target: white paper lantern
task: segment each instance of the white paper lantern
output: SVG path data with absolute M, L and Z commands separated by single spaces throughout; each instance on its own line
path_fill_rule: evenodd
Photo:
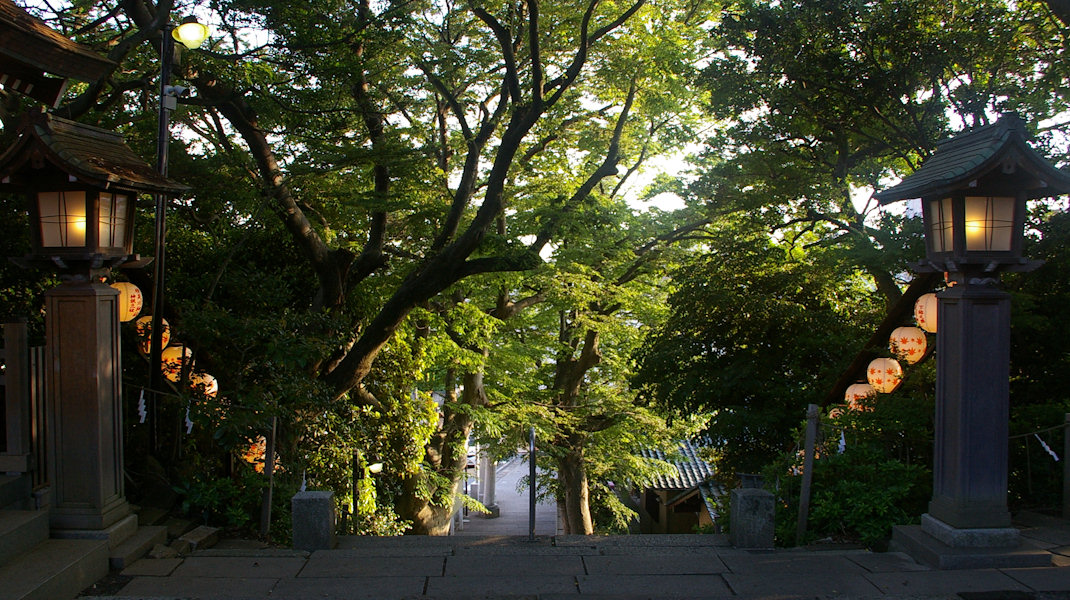
M 867 371 L 867 381 L 878 393 L 889 393 L 895 390 L 901 383 L 903 374 L 902 369 L 898 362 L 894 359 L 888 358 L 878 358 L 870 362 Z
M 925 332 L 917 327 L 898 327 L 892 333 L 889 340 L 889 348 L 891 352 L 909 364 L 914 364 L 921 360 L 926 351 L 927 343 Z
M 181 344 L 164 349 L 161 354 L 161 369 L 164 375 L 169 381 L 177 382 L 181 379 L 182 370 L 188 360 L 192 359 L 192 351 Z
M 198 388 L 206 397 L 215 398 L 217 395 L 219 387 L 218 381 L 211 374 L 196 372 L 198 373 L 191 373 L 189 378 L 191 387 Z
M 143 295 L 140 289 L 135 285 L 129 282 L 115 282 L 110 285 L 119 291 L 119 299 L 118 304 L 119 318 L 121 322 L 127 322 L 132 320 L 141 312 L 143 305 Z
M 920 328 L 929 333 L 937 333 L 937 328 L 938 300 L 935 293 L 928 293 L 921 296 L 915 303 L 914 312 L 915 321 Z
M 873 386 L 868 383 L 855 383 L 848 387 L 845 393 L 845 401 L 850 410 L 864 410 L 865 406 L 864 401 L 877 395 L 877 391 Z
M 136 320 L 136 330 L 139 340 L 138 347 L 140 352 L 146 355 L 150 353 L 151 338 L 152 316 L 144 316 Z M 161 339 L 161 348 L 165 348 L 169 345 L 170 337 L 169 324 L 165 319 L 161 319 L 162 330 Z

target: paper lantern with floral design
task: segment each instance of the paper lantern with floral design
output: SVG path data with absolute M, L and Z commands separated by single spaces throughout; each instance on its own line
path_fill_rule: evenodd
M 843 416 L 844 412 L 844 408 L 838 405 L 831 408 L 828 413 L 828 417 L 831 419 L 837 419 Z
M 119 318 L 121 322 L 128 322 L 134 319 L 141 312 L 143 305 L 143 295 L 140 289 L 135 285 L 129 282 L 115 282 L 110 285 L 119 291 L 119 300 L 118 304 Z
M 151 340 L 152 316 L 144 316 L 136 320 L 136 331 L 138 338 L 138 348 L 141 353 L 147 355 L 150 351 Z M 161 348 L 166 348 L 170 340 L 170 336 L 169 325 L 165 319 L 161 319 L 162 328 L 161 341 Z
M 845 393 L 845 401 L 850 410 L 866 410 L 865 401 L 877 395 L 877 391 L 873 386 L 868 383 L 855 383 L 848 387 Z
M 890 393 L 896 389 L 901 383 L 903 374 L 902 369 L 898 362 L 894 359 L 888 358 L 877 358 L 870 363 L 867 369 L 867 381 L 878 393 Z
M 200 392 L 205 396 L 211 398 L 215 398 L 218 392 L 219 386 L 218 382 L 215 377 L 209 374 L 200 372 L 190 373 L 189 379 L 191 387 Z
M 914 309 L 914 317 L 918 327 L 929 333 L 937 333 L 938 319 L 937 320 L 938 299 L 935 293 L 928 293 L 923 295 L 916 301 Z
M 909 364 L 917 364 L 925 354 L 927 347 L 927 342 L 925 333 L 921 328 L 908 326 L 896 328 L 892 333 L 889 340 L 889 347 L 892 353 Z
M 169 381 L 178 382 L 182 375 L 182 370 L 192 358 L 192 351 L 188 348 L 182 345 L 175 345 L 164 349 L 161 354 L 161 369 L 164 375 Z

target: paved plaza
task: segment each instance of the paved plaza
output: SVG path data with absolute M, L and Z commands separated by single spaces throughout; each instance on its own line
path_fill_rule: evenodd
M 722 535 L 557 536 L 554 506 L 538 506 L 535 541 L 528 541 L 527 494 L 515 492 L 516 480 L 526 473 L 527 465 L 519 460 L 499 470 L 498 495 L 501 517 L 493 520 L 472 516 L 458 535 L 447 537 L 341 537 L 338 549 L 311 552 L 273 549 L 244 549 L 224 542 L 214 549 L 199 551 L 186 558 L 142 559 L 124 570 L 119 580 L 124 585 L 108 599 L 279 599 L 298 600 L 367 598 L 390 599 L 441 598 L 473 599 L 506 598 L 559 599 L 577 597 L 612 599 L 675 598 L 802 600 L 820 598 L 869 599 L 1070 600 L 1070 522 L 1029 514 L 1018 522 L 1024 538 L 1052 553 L 1052 567 L 1007 569 L 935 570 L 918 564 L 905 554 L 838 547 L 753 551 L 732 548 Z

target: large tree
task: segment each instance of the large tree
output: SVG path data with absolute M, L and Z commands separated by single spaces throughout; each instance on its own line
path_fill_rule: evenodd
M 34 9 L 66 34 L 107 51 L 118 66 L 108 77 L 76 88 L 57 111 L 66 115 L 120 129 L 147 155 L 152 147 L 152 124 L 141 116 L 153 96 L 154 46 L 173 11 L 209 13 L 218 27 L 207 50 L 187 54 L 177 76 L 195 85 L 178 113 L 186 150 L 173 152 L 171 175 L 197 186 L 195 197 L 171 202 L 168 318 L 224 383 L 231 411 L 250 415 L 221 425 L 230 431 L 274 413 L 283 416 L 279 447 L 284 462 L 353 436 L 368 454 L 394 454 L 401 483 L 391 489 L 401 515 L 422 532 L 441 532 L 464 461 L 463 444 L 484 394 L 478 384 L 483 350 L 455 332 L 427 327 L 441 318 L 455 330 L 477 331 L 482 318 L 463 310 L 461 282 L 470 287 L 489 285 L 500 297 L 491 313 L 525 302 L 502 292 L 494 274 L 529 270 L 541 264 L 540 251 L 559 242 L 565 227 L 583 227 L 576 216 L 598 188 L 615 188 L 648 158 L 679 144 L 686 130 L 687 95 L 681 92 L 693 46 L 677 29 L 697 32 L 703 11 L 686 3 L 604 2 L 567 3 L 529 2 L 470 6 L 444 2 L 314 2 L 297 5 L 253 0 L 181 6 L 132 0 L 115 5 L 80 3 L 52 13 Z M 409 394 L 416 385 L 441 389 L 462 378 L 470 380 L 462 397 L 446 402 L 438 432 L 427 430 L 427 396 Z M 349 451 L 334 450 L 310 460 L 326 470 Z M 197 262 L 215 267 L 199 275 Z
M 874 326 L 873 299 L 889 307 L 900 297 L 910 261 L 921 258 L 920 228 L 915 220 L 881 212 L 868 195 L 918 166 L 950 131 L 988 123 L 1002 111 L 1016 110 L 1033 123 L 1064 112 L 1068 106 L 1061 58 L 1064 44 L 1059 24 L 1041 3 L 994 0 L 963 5 L 920 0 L 875 3 L 743 0 L 727 10 L 713 37 L 721 50 L 706 68 L 702 82 L 710 89 L 710 114 L 726 123 L 707 143 L 699 179 L 685 190 L 693 204 L 704 204 L 713 219 L 710 253 L 677 275 L 682 287 L 672 301 L 677 310 L 667 326 L 655 332 L 643 356 L 642 380 L 660 400 L 684 409 L 699 407 L 715 410 L 713 437 L 738 441 L 726 447 L 731 467 L 753 469 L 762 459 L 742 454 L 747 446 L 768 458 L 790 440 L 789 433 L 810 400 L 818 402 L 869 337 L 862 325 Z M 826 323 L 814 336 L 848 336 L 828 343 L 838 346 L 831 355 L 799 338 L 807 333 L 794 328 L 809 319 Z M 809 308 L 775 327 L 772 315 L 788 307 Z M 815 282 L 795 282 L 799 269 L 814 273 Z M 733 259 L 732 253 L 755 256 L 751 266 Z M 836 314 L 845 320 L 835 331 L 828 331 Z M 795 386 L 779 387 L 784 378 L 801 379 Z M 821 264 L 839 264 L 831 273 Z

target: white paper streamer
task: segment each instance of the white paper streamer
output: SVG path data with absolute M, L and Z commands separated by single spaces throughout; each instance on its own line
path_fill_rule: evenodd
M 190 409 L 188 405 L 187 407 L 185 417 L 186 431 L 187 435 L 191 433 L 193 427 L 193 423 L 190 417 Z
M 147 413 L 145 398 L 145 393 L 144 389 L 141 389 L 138 405 L 139 422 L 143 424 L 146 421 Z
M 841 429 L 841 436 L 838 447 L 838 452 L 842 454 L 846 450 L 846 446 L 845 433 Z
M 1059 456 L 1040 438 L 1038 434 L 1034 433 L 1034 435 L 1045 451 L 1057 462 L 1060 460 Z

